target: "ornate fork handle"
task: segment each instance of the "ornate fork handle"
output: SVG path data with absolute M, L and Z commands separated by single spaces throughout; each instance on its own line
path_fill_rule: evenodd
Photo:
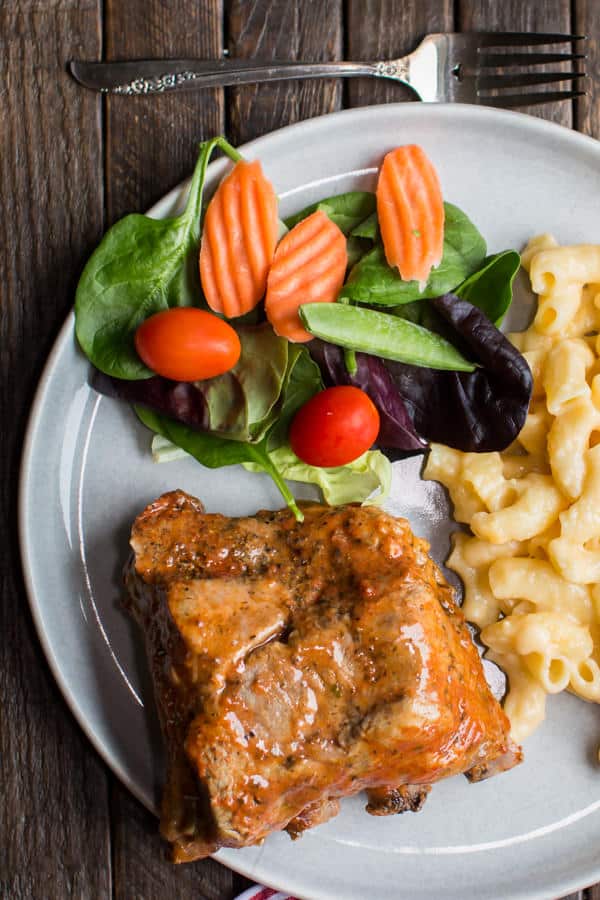
M 346 61 L 317 63 L 285 62 L 258 63 L 251 61 L 226 60 L 205 62 L 194 60 L 155 60 L 149 61 L 141 60 L 135 62 L 93 63 L 71 61 L 70 69 L 75 78 L 83 84 L 106 93 L 133 95 L 160 93 L 173 90 L 235 85 L 292 79 L 308 79 L 312 78 L 370 76 L 389 78 L 409 83 L 409 71 L 408 62 L 403 60 L 355 63 Z

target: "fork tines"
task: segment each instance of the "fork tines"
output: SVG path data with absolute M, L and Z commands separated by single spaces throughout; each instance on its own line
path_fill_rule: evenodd
M 533 85 L 542 85 L 556 83 L 563 81 L 573 81 L 585 77 L 585 73 L 581 72 L 570 72 L 554 71 L 545 73 L 532 73 L 528 72 L 479 76 L 477 83 L 478 89 L 495 89 L 521 87 Z
M 479 35 L 478 43 L 480 47 L 499 47 L 528 46 L 552 44 L 577 41 L 586 39 L 586 35 L 568 35 L 562 34 L 540 33 L 506 32 L 489 32 Z
M 502 53 L 489 53 L 487 54 L 479 53 L 477 62 L 480 67 L 498 67 L 527 66 L 553 63 L 559 63 L 568 62 L 585 59 L 585 54 L 577 53 Z
M 532 93 L 513 94 L 499 93 L 505 89 L 547 85 L 557 85 L 562 82 L 576 82 L 585 77 L 585 71 L 578 69 L 578 61 L 586 58 L 582 53 L 504 52 L 502 48 L 537 46 L 580 41 L 586 39 L 581 35 L 533 34 L 499 32 L 482 35 L 477 60 L 478 73 L 476 79 L 477 95 L 488 105 L 510 107 L 535 104 L 575 98 L 585 93 L 575 83 L 572 90 L 543 91 Z M 541 72 L 524 71 L 506 73 L 505 68 L 523 68 L 557 63 L 572 63 L 573 69 Z M 493 48 L 493 52 L 482 52 L 482 48 Z M 502 70 L 494 75 L 490 72 L 492 68 Z

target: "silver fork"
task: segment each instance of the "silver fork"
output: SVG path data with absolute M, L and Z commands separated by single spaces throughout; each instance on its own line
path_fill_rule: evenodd
M 121 62 L 70 62 L 70 73 L 84 86 L 106 93 L 133 95 L 161 93 L 172 90 L 234 85 L 292 79 L 368 76 L 390 79 L 408 85 L 422 101 L 475 103 L 494 106 L 513 107 L 573 98 L 583 94 L 576 83 L 586 74 L 578 69 L 578 61 L 585 58 L 583 54 L 573 52 L 574 43 L 584 40 L 583 36 L 542 33 L 475 32 L 428 35 L 411 54 L 395 60 L 355 62 L 345 61 L 313 63 L 226 59 L 214 61 L 192 60 L 144 60 Z M 526 48 L 560 44 L 569 45 L 570 52 L 531 52 Z M 548 63 L 560 64 L 571 63 L 569 71 L 536 71 L 535 67 Z M 558 84 L 570 81 L 572 89 L 538 91 L 531 88 Z M 495 70 L 507 68 L 528 69 L 510 73 Z M 526 89 L 515 93 L 504 93 L 516 88 Z

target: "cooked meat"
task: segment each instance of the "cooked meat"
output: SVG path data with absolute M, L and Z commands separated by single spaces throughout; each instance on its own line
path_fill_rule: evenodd
M 485 681 L 479 656 L 443 575 L 427 555 L 428 545 L 413 535 L 407 522 L 372 507 L 305 505 L 305 523 L 298 524 L 288 510 L 235 519 L 205 512 L 199 501 L 178 490 L 158 498 L 136 519 L 131 533 L 132 558 L 125 573 L 133 612 L 144 631 L 169 762 L 160 827 L 178 862 L 204 857 L 221 846 L 238 847 L 256 844 L 272 831 L 286 829 L 292 836 L 338 813 L 339 798 L 368 789 L 368 811 L 377 815 L 420 809 L 432 782 L 449 775 L 472 772 L 473 779 L 520 762 L 520 749 L 510 741 L 508 721 Z
M 417 812 L 422 808 L 430 790 L 430 785 L 405 784 L 393 789 L 388 787 L 370 788 L 367 792 L 368 803 L 365 809 L 372 815 L 385 815 L 396 814 L 408 811 Z

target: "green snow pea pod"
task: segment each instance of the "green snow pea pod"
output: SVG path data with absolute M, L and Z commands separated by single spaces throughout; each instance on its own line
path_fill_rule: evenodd
M 299 312 L 304 327 L 312 334 L 338 346 L 409 364 L 436 369 L 472 372 L 476 368 L 453 345 L 437 334 L 407 320 L 374 310 L 337 303 L 314 303 L 301 305 Z

